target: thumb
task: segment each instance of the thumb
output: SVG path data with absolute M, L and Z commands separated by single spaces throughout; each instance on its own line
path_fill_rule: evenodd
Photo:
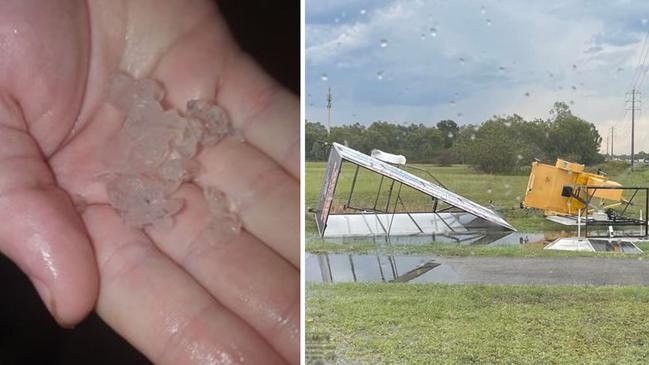
M 0 223 L 0 251 L 14 261 L 31 280 L 48 309 L 62 326 L 72 326 L 82 320 L 94 306 L 98 289 L 98 277 L 94 256 L 84 227 L 68 195 L 57 186 L 54 178 L 36 143 L 29 134 L 19 109 L 9 98 L 0 96 Z

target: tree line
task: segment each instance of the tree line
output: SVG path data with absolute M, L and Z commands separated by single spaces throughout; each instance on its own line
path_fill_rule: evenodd
M 316 161 L 327 160 L 330 143 L 334 142 L 341 143 L 365 153 L 369 153 L 375 148 L 387 152 L 401 154 L 408 158 L 409 163 L 469 164 L 486 173 L 505 173 L 514 171 L 530 164 L 535 159 L 552 163 L 558 158 L 589 165 L 603 162 L 605 157 L 598 152 L 602 139 L 594 125 L 574 115 L 566 103 L 558 102 L 553 106 L 548 119 L 536 119 L 528 121 L 517 115 L 495 116 L 479 125 L 458 125 L 454 120 L 441 120 L 435 127 L 412 123 L 407 125 L 378 121 L 366 126 L 358 123 L 347 125 L 332 127 L 329 134 L 320 122 L 307 122 L 305 128 L 305 150 L 307 160 Z

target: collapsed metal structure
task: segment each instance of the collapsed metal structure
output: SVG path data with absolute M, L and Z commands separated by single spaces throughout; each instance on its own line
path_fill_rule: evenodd
M 456 236 L 473 235 L 477 232 L 516 231 L 513 227 L 494 211 L 448 190 L 440 185 L 434 184 L 398 167 L 373 157 L 339 144 L 333 142 L 315 214 L 318 231 L 322 237 L 427 235 L 439 234 Z M 360 170 L 366 170 L 381 177 L 373 204 L 356 205 L 354 195 Z M 354 168 L 354 175 L 342 211 L 331 211 L 342 168 L 343 162 L 350 163 Z M 431 200 L 424 203 L 430 208 L 425 211 L 414 211 L 407 208 L 401 195 L 403 187 L 409 187 L 427 196 Z M 379 197 L 382 193 L 387 194 L 386 202 L 379 204 Z

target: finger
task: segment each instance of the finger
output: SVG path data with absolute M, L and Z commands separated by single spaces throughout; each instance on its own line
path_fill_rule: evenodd
M 62 326 L 71 326 L 82 320 L 93 307 L 97 296 L 98 282 L 94 256 L 83 225 L 68 196 L 57 186 L 47 165 L 43 159 L 37 145 L 24 129 L 20 112 L 16 104 L 6 97 L 0 97 L 0 223 L 0 250 L 16 263 L 28 276 L 51 313 Z
M 245 143 L 240 143 L 232 139 L 227 139 L 213 147 L 202 151 L 198 158 L 204 166 L 210 166 L 197 178 L 197 183 L 202 186 L 215 186 L 222 191 L 238 206 L 239 214 L 246 230 L 267 244 L 299 269 L 300 261 L 299 230 L 299 183 L 291 177 L 273 161 L 256 149 Z
M 223 74 L 217 92 L 217 102 L 225 108 L 230 114 L 233 125 L 243 131 L 246 139 L 277 162 L 296 178 L 300 178 L 300 130 L 299 105 L 297 97 L 290 93 L 267 75 L 258 67 L 246 53 L 238 52 L 232 57 L 223 69 Z
M 244 322 L 219 304 L 197 283 L 185 272 L 155 248 L 142 231 L 126 227 L 111 207 L 96 205 L 88 208 L 83 215 L 97 253 L 101 281 L 97 311 L 106 322 L 156 364 L 236 364 L 240 363 L 261 364 L 280 364 L 285 363 L 258 334 Z
M 170 231 L 151 228 L 146 231 L 157 246 L 190 274 L 221 303 L 251 325 L 285 358 L 294 364 L 299 364 L 300 290 L 299 273 L 295 268 L 258 240 L 245 232 L 236 236 L 221 236 L 211 235 L 208 226 L 210 215 L 206 202 L 200 190 L 194 184 L 185 184 L 174 196 L 185 201 L 185 209 L 175 217 L 175 224 Z
M 285 89 L 258 67 L 233 41 L 222 19 L 215 16 L 204 20 L 183 36 L 168 49 L 152 75 L 166 85 L 174 85 L 167 88 L 166 103 L 183 110 L 188 100 L 199 98 L 214 99 L 227 111 L 234 126 L 242 131 L 247 141 L 266 154 L 295 178 L 300 177 L 300 126 L 298 98 Z

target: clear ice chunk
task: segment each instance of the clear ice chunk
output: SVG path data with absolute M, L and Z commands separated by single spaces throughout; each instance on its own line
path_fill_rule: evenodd
M 242 223 L 237 211 L 237 207 L 230 201 L 224 192 L 213 186 L 208 186 L 203 188 L 203 193 L 208 205 L 208 208 L 212 216 L 212 219 L 208 226 L 208 229 L 216 233 L 230 235 L 235 235 L 239 234 L 242 228 Z
M 123 114 L 124 122 L 121 129 L 106 149 L 104 158 L 107 170 L 105 184 L 109 202 L 128 225 L 140 228 L 150 226 L 165 230 L 173 227 L 173 218 L 183 207 L 184 201 L 172 197 L 182 184 L 196 179 L 202 170 L 201 164 L 194 159 L 202 147 L 216 144 L 228 135 L 237 136 L 236 130 L 232 130 L 226 112 L 210 100 L 204 99 L 192 100 L 187 103 L 187 110 L 183 115 L 176 109 L 165 110 L 161 104 L 165 94 L 161 84 L 152 79 L 136 79 L 125 73 L 117 73 L 110 79 L 107 100 Z M 208 228 L 213 234 L 226 235 L 237 234 L 241 229 L 241 221 L 234 206 L 224 193 L 213 187 L 202 190 L 209 205 L 211 214 Z
M 201 123 L 204 129 L 203 137 L 201 141 L 203 145 L 210 146 L 215 145 L 232 132 L 228 116 L 223 109 L 209 100 L 205 99 L 196 99 L 194 100 L 190 100 L 187 104 L 187 117 L 195 119 Z

